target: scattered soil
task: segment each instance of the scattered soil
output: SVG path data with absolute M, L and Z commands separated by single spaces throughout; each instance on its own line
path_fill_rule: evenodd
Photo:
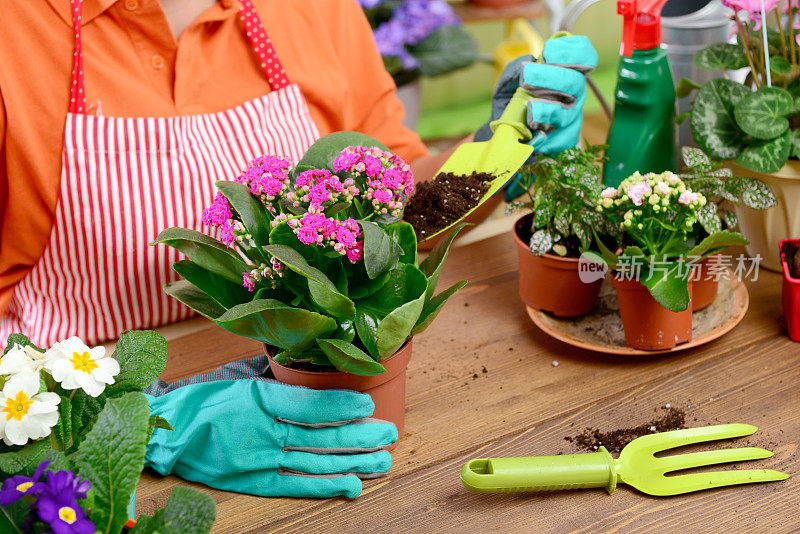
M 782 252 L 787 261 L 790 273 L 793 278 L 800 278 L 800 246 L 796 243 L 791 242 L 784 244 Z
M 439 173 L 434 180 L 420 183 L 416 185 L 416 191 L 410 198 L 406 206 L 403 218 L 414 227 L 418 239 L 422 240 L 461 218 L 464 214 L 477 205 L 489 187 L 489 183 L 494 177 L 487 173 L 475 173 L 465 176 L 460 176 L 449 173 Z
M 598 429 L 588 428 L 576 436 L 566 436 L 565 440 L 575 444 L 581 450 L 592 452 L 597 451 L 600 446 L 604 446 L 610 453 L 619 453 L 628 443 L 637 438 L 646 435 L 680 429 L 684 427 L 686 415 L 683 409 L 670 407 L 664 415 L 649 422 L 635 427 L 615 430 L 607 432 L 602 432 Z

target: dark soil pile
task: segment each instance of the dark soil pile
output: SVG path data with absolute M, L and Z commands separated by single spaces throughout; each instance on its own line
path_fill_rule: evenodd
M 465 176 L 460 176 L 449 173 L 440 173 L 434 180 L 417 184 L 415 193 L 410 197 L 405 209 L 403 219 L 414 227 L 417 236 L 420 241 L 424 239 L 463 217 L 468 211 L 477 205 L 489 187 L 489 183 L 494 177 L 487 173 L 475 173 Z
M 783 249 L 784 256 L 786 259 L 790 273 L 793 278 L 800 278 L 800 246 L 792 242 L 784 244 Z
M 600 446 L 604 446 L 610 453 L 619 453 L 628 443 L 637 438 L 645 435 L 681 429 L 685 423 L 685 412 L 681 409 L 669 408 L 666 414 L 647 423 L 632 428 L 620 429 L 603 433 L 598 429 L 587 428 L 584 432 L 576 436 L 563 438 L 574 444 L 581 450 L 592 452 L 597 451 Z

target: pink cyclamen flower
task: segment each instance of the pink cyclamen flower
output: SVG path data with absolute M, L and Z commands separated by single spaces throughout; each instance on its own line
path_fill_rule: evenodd
M 617 194 L 617 188 L 611 187 L 606 187 L 600 194 L 600 198 L 608 198 L 612 199 L 616 198 Z
M 639 182 L 635 184 L 630 186 L 627 193 L 634 205 L 638 206 L 642 205 L 644 198 L 648 196 L 652 193 L 652 188 L 648 183 L 644 182 Z
M 678 202 L 685 205 L 689 205 L 695 202 L 699 199 L 699 194 L 691 191 L 685 191 L 681 193 Z

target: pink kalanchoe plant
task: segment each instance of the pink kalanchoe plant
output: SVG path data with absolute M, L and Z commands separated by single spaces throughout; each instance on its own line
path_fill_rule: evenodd
M 438 295 L 433 295 L 443 261 L 459 227 L 423 263 L 418 263 L 416 237 L 412 226 L 400 220 L 406 200 L 415 188 L 410 166 L 373 139 L 346 131 L 321 138 L 293 168 L 289 161 L 272 155 L 255 158 L 235 180 L 217 182 L 218 194 L 202 214 L 203 225 L 219 234 L 219 240 L 195 231 L 178 228 L 165 229 L 156 241 L 177 248 L 189 258 L 175 263 L 174 269 L 184 279 L 167 286 L 166 292 L 233 333 L 257 339 L 276 348 L 275 360 L 283 364 L 315 365 L 320 370 L 336 369 L 366 376 L 386 372 L 380 361 L 392 355 L 413 335 L 425 329 L 454 292 L 467 282 L 461 281 Z

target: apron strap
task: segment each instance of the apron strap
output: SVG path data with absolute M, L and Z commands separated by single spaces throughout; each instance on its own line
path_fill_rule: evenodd
M 272 90 L 277 91 L 289 86 L 290 82 L 251 0 L 239 0 L 241 4 L 239 14 L 246 30 L 247 38 L 258 57 L 261 66 Z M 70 100 L 70 113 L 84 114 L 86 107 L 85 85 L 81 37 L 83 0 L 70 0 L 72 11 L 74 35 L 74 54 Z

